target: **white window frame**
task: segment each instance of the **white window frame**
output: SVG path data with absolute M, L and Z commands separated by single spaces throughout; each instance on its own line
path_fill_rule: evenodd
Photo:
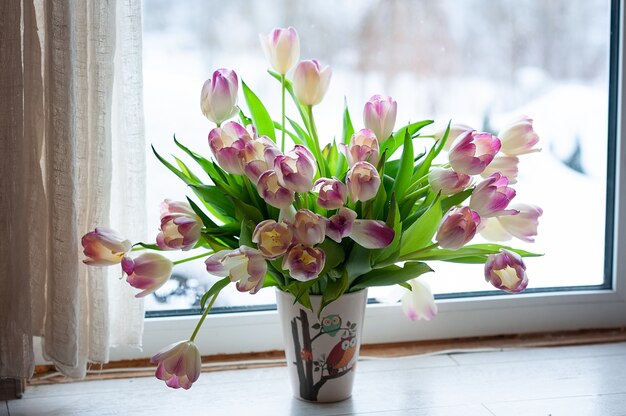
M 616 167 L 616 182 L 612 289 L 535 293 L 438 300 L 439 312 L 435 320 L 413 322 L 405 318 L 398 304 L 381 304 L 369 305 L 366 312 L 363 336 L 363 343 L 380 343 L 555 331 L 621 327 L 626 325 L 626 262 L 618 254 L 626 252 L 626 116 L 623 103 L 626 92 L 624 85 L 624 44 L 626 40 L 624 25 L 624 1 L 620 1 L 620 43 L 619 50 L 617 122 Z M 208 316 L 196 340 L 203 355 L 281 350 L 283 346 L 280 324 L 276 311 L 218 314 Z M 189 337 L 198 321 L 198 316 L 146 318 L 143 339 L 143 352 L 119 347 L 111 352 L 111 360 L 149 357 L 168 344 Z M 572 253 L 574 258 L 584 259 L 584 253 Z

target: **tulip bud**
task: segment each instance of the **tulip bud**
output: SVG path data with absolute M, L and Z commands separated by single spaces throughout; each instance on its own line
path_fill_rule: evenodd
M 300 46 L 298 34 L 292 26 L 288 28 L 275 28 L 269 35 L 259 35 L 262 46 L 267 59 L 272 67 L 280 74 L 285 75 L 295 64 L 298 61 L 300 53 Z
M 437 315 L 437 306 L 433 295 L 427 283 L 417 278 L 406 281 L 411 287 L 411 291 L 405 291 L 401 302 L 403 311 L 408 318 L 415 321 L 420 319 L 431 320 Z
M 505 291 L 515 293 L 523 291 L 528 286 L 528 280 L 526 272 L 526 267 L 521 257 L 516 253 L 502 248 L 500 253 L 489 255 L 488 259 L 485 265 L 485 280 L 497 288 Z
M 224 121 L 232 117 L 238 113 L 237 103 L 238 85 L 238 78 L 234 71 L 226 69 L 218 69 L 213 73 L 212 77 L 204 83 L 201 94 L 201 108 L 204 115 L 211 121 L 219 125 Z
M 374 132 L 380 143 L 386 140 L 392 134 L 396 119 L 397 108 L 397 104 L 391 97 L 379 95 L 373 95 L 365 105 L 363 114 L 365 127 Z
M 162 250 L 179 249 L 186 251 L 192 249 L 200 238 L 203 224 L 201 218 L 194 212 L 189 203 L 181 201 L 173 201 L 166 198 L 161 205 L 161 230 L 157 236 L 157 244 Z
M 500 140 L 496 137 L 488 133 L 481 133 L 471 130 L 463 133 L 456 139 L 449 152 L 449 158 L 450 164 L 453 170 L 468 175 L 473 175 L 480 174 L 491 162 L 500 148 Z
M 538 218 L 543 214 L 543 210 L 540 207 L 528 204 L 519 203 L 517 204 L 512 204 L 511 208 L 519 212 L 514 215 L 505 215 L 497 217 L 497 219 L 503 229 L 511 235 L 525 242 L 534 242 L 534 238 L 537 234 L 538 222 Z
M 234 250 L 222 250 L 212 255 L 205 260 L 206 269 L 211 274 L 221 277 L 229 277 L 232 282 L 236 282 L 236 289 L 243 292 L 257 293 L 262 288 L 265 276 L 267 272 L 267 264 L 260 251 L 243 245 Z
M 518 167 L 519 159 L 514 156 L 506 156 L 500 155 L 495 157 L 489 165 L 485 169 L 481 174 L 482 178 L 486 178 L 490 176 L 494 173 L 498 172 L 507 177 L 509 181 L 509 184 L 513 184 L 518 183 L 516 179 L 518 175 Z
M 308 247 L 301 244 L 297 244 L 289 249 L 287 253 L 283 258 L 282 268 L 289 271 L 290 276 L 295 279 L 301 281 L 306 281 L 314 279 L 320 274 L 324 267 L 326 255 L 322 249 L 318 248 Z
M 133 259 L 125 256 L 122 261 L 122 270 L 127 276 L 127 282 L 132 286 L 139 289 L 144 290 L 134 296 L 138 298 L 144 297 L 152 293 L 162 286 L 170 277 L 173 267 L 172 261 L 161 255 L 156 253 L 144 253 Z
M 508 181 L 507 177 L 503 176 L 499 173 L 494 173 L 488 178 L 478 184 L 471 195 L 469 207 L 475 211 L 482 217 L 491 217 L 505 215 L 513 215 L 519 211 L 512 209 L 506 209 L 511 200 L 515 197 L 516 193 L 514 189 L 508 187 Z
M 257 190 L 260 196 L 271 206 L 282 209 L 287 208 L 294 202 L 294 193 L 290 190 L 280 185 L 276 172 L 271 170 L 267 170 L 258 177 Z
M 249 132 L 242 126 L 238 123 L 234 122 L 228 122 L 222 127 L 214 128 L 209 134 L 208 140 L 210 148 L 219 165 L 226 171 L 233 174 L 242 175 L 244 172 L 242 164 L 242 150 L 247 142 L 252 140 Z
M 323 242 L 325 238 L 326 226 L 325 218 L 306 209 L 301 209 L 296 212 L 293 227 L 293 233 L 295 240 L 305 246 L 310 247 Z
M 501 151 L 507 155 L 512 156 L 516 156 L 536 152 L 542 150 L 532 147 L 539 142 L 539 138 L 534 130 L 532 124 L 533 120 L 525 116 L 523 116 L 503 129 L 498 136 L 500 138 L 502 145 Z
M 352 135 L 349 146 L 341 145 L 345 151 L 349 166 L 351 167 L 356 163 L 360 161 L 366 161 L 375 166 L 379 160 L 379 143 L 373 131 L 369 129 L 363 129 Z
M 285 155 L 276 156 L 274 163 L 274 167 L 279 183 L 286 188 L 293 192 L 304 193 L 310 191 L 313 187 L 313 181 L 316 171 L 316 165 L 315 160 L 311 152 L 305 147 L 301 145 L 296 145 L 294 149 Z
M 160 351 L 151 358 L 150 362 L 154 364 L 158 364 L 155 375 L 159 380 L 165 381 L 167 386 L 175 389 L 182 388 L 188 390 L 199 377 L 201 370 L 201 357 L 197 346 L 191 341 L 180 341 L 180 342 L 172 344 Z
M 466 131 L 471 130 L 475 130 L 467 125 L 461 124 L 451 124 L 446 141 L 443 148 L 447 151 L 451 148 L 456 138 Z M 433 138 L 436 140 L 441 140 L 443 137 L 447 128 L 446 127 L 434 133 Z
M 82 236 L 81 243 L 84 249 L 82 253 L 89 258 L 83 260 L 84 264 L 96 266 L 106 266 L 120 263 L 125 254 L 132 249 L 131 241 L 122 238 L 116 231 L 106 227 L 98 227 L 94 230 Z
M 463 191 L 469 184 L 471 180 L 471 177 L 462 173 L 458 173 L 451 169 L 433 168 L 428 176 L 429 185 L 435 193 L 440 193 L 443 195 L 452 195 Z
M 352 201 L 366 201 L 375 197 L 378 191 L 381 181 L 378 173 L 375 167 L 368 162 L 362 162 L 364 161 L 355 163 L 349 171 L 347 175 L 346 183 L 350 197 Z
M 445 249 L 456 250 L 468 243 L 476 234 L 477 228 L 481 221 L 480 216 L 468 207 L 454 207 L 448 211 L 442 220 L 435 238 L 439 246 Z
M 257 244 L 258 248 L 265 257 L 269 259 L 275 259 L 283 255 L 287 250 L 291 244 L 293 239 L 293 234 L 289 226 L 283 222 L 279 223 L 273 220 L 264 220 L 257 225 L 252 236 L 252 241 Z
M 316 60 L 306 60 L 299 63 L 296 67 L 293 80 L 293 86 L 295 94 L 298 100 L 302 105 L 311 106 L 319 104 L 322 100 L 328 88 L 332 72 L 330 66 L 321 67 L 320 63 Z
M 330 210 L 339 208 L 345 205 L 347 198 L 347 190 L 346 185 L 336 178 L 328 179 L 330 178 L 321 178 L 316 181 L 314 185 L 316 192 L 318 192 L 317 204 L 321 207 Z

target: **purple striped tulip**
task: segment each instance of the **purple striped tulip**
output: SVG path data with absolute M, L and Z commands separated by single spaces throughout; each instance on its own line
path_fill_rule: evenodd
M 457 137 L 449 152 L 449 158 L 450 164 L 453 170 L 468 175 L 477 175 L 484 171 L 491 162 L 500 149 L 501 145 L 500 140 L 496 137 L 488 133 L 480 133 L 473 130 L 469 130 Z
M 242 162 L 242 151 L 246 143 L 252 140 L 249 131 L 237 122 L 227 122 L 224 126 L 215 128 L 209 133 L 208 139 L 210 148 L 220 167 L 229 173 L 240 175 L 244 174 Z
M 259 176 L 257 184 L 257 190 L 260 196 L 270 205 L 277 208 L 282 209 L 288 208 L 294 201 L 294 193 L 290 190 L 280 184 L 276 172 L 272 170 L 267 170 Z
M 375 197 L 378 191 L 381 181 L 378 173 L 375 167 L 371 163 L 362 161 L 354 164 L 347 174 L 346 183 L 350 197 L 353 202 L 360 201 L 366 201 Z
M 182 388 L 188 390 L 199 377 L 201 370 L 201 357 L 197 346 L 191 341 L 180 341 L 180 342 L 172 344 L 160 351 L 151 358 L 150 362 L 154 364 L 158 364 L 155 375 L 159 380 L 165 381 L 167 386 L 175 389 Z
M 349 146 L 341 145 L 345 151 L 349 166 L 350 168 L 356 163 L 360 161 L 366 161 L 375 166 L 379 160 L 379 143 L 377 138 L 373 131 L 369 129 L 362 129 L 354 134 L 351 138 Z
M 256 185 L 261 174 L 268 170 L 273 170 L 275 157 L 282 154 L 275 143 L 265 136 L 262 136 L 256 139 L 246 142 L 242 150 L 242 161 L 244 168 L 244 172 L 251 182 Z
M 522 116 L 506 127 L 498 135 L 502 143 L 501 151 L 505 154 L 511 156 L 517 156 L 540 151 L 540 149 L 533 147 L 539 142 L 539 137 L 533 129 L 533 120 L 526 116 Z
M 201 94 L 201 109 L 204 115 L 219 126 L 224 121 L 231 118 L 238 113 L 237 101 L 238 87 L 238 78 L 235 72 L 231 70 L 222 68 L 215 71 L 212 76 L 204 83 Z
M 342 239 L 351 233 L 353 224 L 357 217 L 356 212 L 348 208 L 341 207 L 336 214 L 333 215 L 328 219 L 326 227 L 326 235 L 337 243 L 341 243 Z
M 316 171 L 316 165 L 315 160 L 311 152 L 305 147 L 301 145 L 296 145 L 293 150 L 284 155 L 275 156 L 274 166 L 279 184 L 293 192 L 304 193 L 310 191 L 313 187 L 313 181 Z
M 120 263 L 125 254 L 131 250 L 132 246 L 130 241 L 125 239 L 112 229 L 105 227 L 98 227 L 93 231 L 89 232 L 82 237 L 81 241 L 84 255 L 88 258 L 83 260 L 84 264 L 95 266 L 106 266 Z
M 526 242 L 534 242 L 534 238 L 537 234 L 538 225 L 539 223 L 538 218 L 543 214 L 543 210 L 539 207 L 531 204 L 518 203 L 511 205 L 511 208 L 519 212 L 514 215 L 506 215 L 497 217 L 497 219 L 503 229 L 512 236 Z
M 276 221 L 269 219 L 258 223 L 252 235 L 252 241 L 257 244 L 258 248 L 264 256 L 269 259 L 275 259 L 283 255 L 287 250 L 291 244 L 293 239 L 293 233 L 290 226 L 283 222 L 277 223 Z
M 324 251 L 319 248 L 308 247 L 302 244 L 298 244 L 291 247 L 285 256 L 283 257 L 282 268 L 289 271 L 290 276 L 295 279 L 301 281 L 306 281 L 314 279 L 320 274 L 324 267 L 326 256 Z
M 212 255 L 205 260 L 206 269 L 211 274 L 221 277 L 229 277 L 232 282 L 236 282 L 236 288 L 241 292 L 249 292 L 253 294 L 257 293 L 263 286 L 264 278 L 267 272 L 267 264 L 261 252 L 258 250 L 242 245 L 238 248 L 233 250 L 222 250 Z
M 512 215 L 517 213 L 518 211 L 514 209 L 506 209 L 512 199 L 515 197 L 516 193 L 513 188 L 508 187 L 508 178 L 496 172 L 489 177 L 478 184 L 474 190 L 471 196 L 469 205 L 471 209 L 477 212 L 483 218 L 505 215 Z
M 295 241 L 307 247 L 312 247 L 323 242 L 325 238 L 326 230 L 326 223 L 325 218 L 307 209 L 301 209 L 296 212 L 292 228 Z
M 412 291 L 405 291 L 401 303 L 403 311 L 407 317 L 413 321 L 423 319 L 428 321 L 433 319 L 437 313 L 437 306 L 433 295 L 427 283 L 417 278 L 406 281 L 411 287 Z
M 485 265 L 485 280 L 490 283 L 495 287 L 502 290 L 513 293 L 517 293 L 522 291 L 528 286 L 528 278 L 526 272 L 526 267 L 520 255 L 514 252 L 502 248 L 500 253 L 489 255 L 488 259 Z
M 364 219 L 357 219 L 357 214 L 353 210 L 343 207 L 326 221 L 326 235 L 333 240 L 340 243 L 344 237 L 349 237 L 364 248 L 371 249 L 377 249 L 386 247 L 393 241 L 395 234 L 394 230 L 386 225 L 383 221 Z
M 468 243 L 475 235 L 481 220 L 479 214 L 467 207 L 452 207 L 446 214 L 442 220 L 435 238 L 439 246 L 445 249 L 456 250 Z
M 441 192 L 442 195 L 452 195 L 463 191 L 469 184 L 471 180 L 470 176 L 465 174 L 456 172 L 452 169 L 434 168 L 431 171 L 428 177 L 429 184 L 432 190 L 436 193 Z
M 319 104 L 322 100 L 328 88 L 332 73 L 331 67 L 327 66 L 321 67 L 320 63 L 316 60 L 306 60 L 300 62 L 296 67 L 293 79 L 293 86 L 295 94 L 298 100 L 302 105 L 311 106 Z
M 280 74 L 284 75 L 295 65 L 299 58 L 300 54 L 300 46 L 298 32 L 292 27 L 287 28 L 276 28 L 267 35 L 259 35 L 262 46 L 266 57 L 272 67 Z
M 340 208 L 346 204 L 347 200 L 347 189 L 346 185 L 336 178 L 320 178 L 314 183 L 315 190 L 318 194 L 317 203 L 320 207 L 331 210 Z
M 397 104 L 390 96 L 374 95 L 365 103 L 363 117 L 365 127 L 374 132 L 380 143 L 381 143 L 391 136 L 395 125 L 397 110 Z
M 498 172 L 507 177 L 509 181 L 509 184 L 513 184 L 517 183 L 518 167 L 519 160 L 516 156 L 497 155 L 492 161 L 485 169 L 481 174 L 482 178 L 486 178 L 490 176 L 494 173 Z
M 191 250 L 200 238 L 203 224 L 201 219 L 194 211 L 188 202 L 180 201 L 174 201 L 167 199 L 161 203 L 161 222 L 160 231 L 156 239 L 157 245 L 164 250 L 180 249 L 184 251 Z
M 173 267 L 172 261 L 162 255 L 155 253 L 144 253 L 133 259 L 129 257 L 124 257 L 122 261 L 122 270 L 127 276 L 127 281 L 132 287 L 144 290 L 134 296 L 138 298 L 144 297 L 152 293 L 162 286 L 170 277 Z
M 444 145 L 444 148 L 447 152 L 451 148 L 456 138 L 460 136 L 463 132 L 474 130 L 472 127 L 462 124 L 452 124 L 448 133 L 448 136 Z M 438 141 L 442 139 L 444 135 L 447 127 L 434 133 L 434 139 Z

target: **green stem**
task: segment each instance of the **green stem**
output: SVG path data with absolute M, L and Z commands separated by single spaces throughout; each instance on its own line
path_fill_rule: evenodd
M 281 128 L 282 126 L 281 133 L 281 152 L 283 152 L 284 154 L 285 148 L 285 89 L 286 91 L 285 84 L 285 75 L 281 73 L 281 107 L 282 115 Z
M 414 252 L 406 254 L 406 255 L 399 257 L 395 262 L 400 261 L 412 260 L 411 256 L 412 257 L 416 256 L 415 255 L 427 252 L 439 247 L 438 243 L 434 243 L 430 245 Z
M 206 308 L 202 316 L 196 326 L 193 333 L 192 334 L 189 341 L 193 342 L 197 334 L 205 319 L 215 302 L 219 294 L 219 292 L 213 296 L 213 297 L 211 301 L 207 307 Z
M 327 177 L 326 173 L 324 170 L 324 165 L 322 161 L 323 160 L 321 151 L 315 122 L 311 105 L 306 106 L 310 123 L 310 133 L 314 141 L 315 147 L 314 151 L 321 178 L 322 177 Z
M 176 265 L 191 261 L 205 257 L 206 257 L 209 255 L 213 254 L 212 250 L 211 252 L 208 252 L 195 256 L 184 259 L 178 260 L 173 262 L 174 265 Z

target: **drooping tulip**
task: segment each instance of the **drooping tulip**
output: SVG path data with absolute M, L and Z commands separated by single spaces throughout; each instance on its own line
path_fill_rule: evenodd
M 308 247 L 302 244 L 298 244 L 291 247 L 285 256 L 283 257 L 282 268 L 289 271 L 289 275 L 293 278 L 300 281 L 306 281 L 314 279 L 320 274 L 324 267 L 326 256 L 325 252 L 319 248 Z
M 346 183 L 350 197 L 352 201 L 366 201 L 375 197 L 381 183 L 380 177 L 375 167 L 371 163 L 362 161 L 354 164 L 347 174 Z
M 516 193 L 514 189 L 507 186 L 508 182 L 508 178 L 497 172 L 478 184 L 471 195 L 469 204 L 470 208 L 478 213 L 482 217 L 492 217 L 504 215 L 515 215 L 518 211 L 514 209 L 506 209 L 513 198 L 515 197 Z
M 337 209 L 345 205 L 347 198 L 347 188 L 345 184 L 336 178 L 320 178 L 315 182 L 314 187 L 318 194 L 317 203 L 320 207 L 331 210 L 333 209 Z
M 179 249 L 186 251 L 192 249 L 200 238 L 203 224 L 201 219 L 194 211 L 188 202 L 180 201 L 174 201 L 167 199 L 161 203 L 161 222 L 160 231 L 156 239 L 157 244 L 162 250 Z
M 406 282 L 411 286 L 411 291 L 405 291 L 401 303 L 403 311 L 407 317 L 413 321 L 423 319 L 428 321 L 433 319 L 438 312 L 434 297 L 428 284 L 420 279 L 416 278 Z
M 172 272 L 173 266 L 173 262 L 167 258 L 157 253 L 144 253 L 135 258 L 124 257 L 122 261 L 122 269 L 127 276 L 127 281 L 131 286 L 140 289 L 144 290 L 134 296 L 138 298 L 144 297 L 152 293 L 162 286 L 169 278 Z
M 267 35 L 259 35 L 262 46 L 266 57 L 272 67 L 279 73 L 284 75 L 295 65 L 299 58 L 300 54 L 300 46 L 298 32 L 292 27 L 286 28 L 275 28 Z
M 468 186 L 471 181 L 471 177 L 465 174 L 456 172 L 451 169 L 446 169 L 437 167 L 432 169 L 428 176 L 428 181 L 431 188 L 435 193 L 440 193 L 443 195 L 452 195 L 461 192 Z
M 209 273 L 221 277 L 229 277 L 232 282 L 236 282 L 236 288 L 241 292 L 249 292 L 253 294 L 257 293 L 263 286 L 264 278 L 267 272 L 267 264 L 265 259 L 260 251 L 241 244 L 239 248 L 232 250 L 222 250 L 208 257 L 205 261 L 206 268 Z
M 440 247 L 451 250 L 457 250 L 469 242 L 476 234 L 477 228 L 481 221 L 480 216 L 468 207 L 454 207 L 447 212 L 440 225 L 435 238 Z
M 513 184 L 517 183 L 518 169 L 519 160 L 516 156 L 497 155 L 481 174 L 482 178 L 486 178 L 490 176 L 494 173 L 498 172 L 507 177 L 509 181 L 509 184 Z
M 296 241 L 301 244 L 308 247 L 312 247 L 323 242 L 325 238 L 326 230 L 326 222 L 324 218 L 317 214 L 307 209 L 301 209 L 296 212 L 294 221 L 292 227 L 293 231 L 293 235 Z
M 294 193 L 279 183 L 276 172 L 272 170 L 267 170 L 259 176 L 257 184 L 257 190 L 260 196 L 270 205 L 277 208 L 282 209 L 288 208 L 294 201 Z
M 488 259 L 485 265 L 485 280 L 490 283 L 495 287 L 502 290 L 513 293 L 517 293 L 522 291 L 528 286 L 528 278 L 526 272 L 526 267 L 520 255 L 514 252 L 502 248 L 500 253 L 489 255 Z
M 252 235 L 252 241 L 257 244 L 258 248 L 265 257 L 269 259 L 275 259 L 283 255 L 287 250 L 291 244 L 293 239 L 293 234 L 289 225 L 283 222 L 276 223 L 276 221 L 269 219 L 258 223 Z
M 395 235 L 394 230 L 385 224 L 385 222 L 379 220 L 357 219 L 353 222 L 349 237 L 362 247 L 369 249 L 378 249 L 387 247 L 393 240 Z
M 456 138 L 466 131 L 470 130 L 474 130 L 473 128 L 464 124 L 451 124 L 449 129 L 448 136 L 444 145 L 444 148 L 447 152 L 451 148 Z M 441 140 L 443 137 L 447 128 L 447 126 L 438 131 L 433 135 L 435 140 Z
M 224 121 L 231 118 L 238 113 L 237 103 L 238 85 L 238 78 L 235 72 L 231 70 L 222 68 L 215 71 L 212 76 L 204 83 L 201 94 L 201 108 L 204 115 L 211 121 L 219 125 Z
M 351 167 L 356 163 L 360 161 L 366 161 L 375 166 L 379 160 L 379 143 L 377 138 L 373 131 L 367 128 L 360 130 L 353 135 L 348 146 L 343 145 L 348 163 L 349 167 Z
M 220 167 L 230 173 L 240 175 L 244 174 L 242 162 L 242 150 L 247 142 L 252 140 L 249 131 L 237 122 L 229 122 L 221 127 L 214 128 L 209 134 L 208 140 L 210 148 Z
M 380 143 L 386 140 L 392 134 L 396 119 L 397 109 L 397 104 L 390 96 L 374 95 L 365 103 L 363 117 L 365 127 L 374 132 Z
M 353 224 L 357 216 L 356 212 L 348 208 L 343 207 L 339 208 L 338 212 L 330 217 L 327 222 L 326 229 L 326 235 L 337 243 L 341 243 L 342 239 L 351 233 Z
M 534 242 L 534 238 L 537 234 L 538 224 L 539 223 L 538 218 L 543 214 L 543 210 L 539 207 L 534 205 L 522 203 L 515 204 L 511 204 L 510 208 L 519 212 L 514 215 L 505 215 L 497 217 L 497 219 L 503 229 L 511 235 L 525 242 Z
M 201 357 L 198 349 L 194 342 L 190 341 L 180 341 L 180 342 L 172 344 L 160 351 L 151 358 L 150 362 L 154 364 L 158 364 L 155 375 L 159 379 L 165 382 L 168 387 L 179 389 L 177 388 L 189 389 L 192 385 L 199 377 L 201 370 Z
M 132 246 L 130 241 L 125 239 L 112 229 L 105 227 L 98 227 L 93 231 L 89 232 L 82 237 L 81 241 L 84 255 L 88 258 L 83 260 L 86 265 L 100 266 L 106 266 L 120 263 L 125 254 L 130 251 Z
M 293 150 L 284 155 L 275 156 L 274 167 L 279 183 L 284 187 L 293 192 L 304 193 L 310 191 L 313 187 L 313 180 L 316 170 L 316 166 L 315 159 L 311 152 L 305 147 L 301 145 L 296 145 Z
M 517 156 L 540 151 L 540 149 L 533 147 L 539 142 L 539 137 L 532 127 L 533 120 L 526 116 L 522 116 L 504 128 L 498 135 L 502 144 L 501 151 L 505 154 L 511 156 Z
M 331 68 L 327 66 L 322 67 L 317 60 L 306 60 L 300 62 L 296 67 L 293 79 L 293 86 L 295 94 L 299 102 L 303 105 L 311 106 L 319 104 L 322 100 L 328 88 L 332 72 Z
M 449 152 L 449 158 L 450 164 L 453 170 L 468 175 L 476 175 L 482 173 L 491 162 L 501 147 L 500 140 L 496 137 L 488 133 L 480 133 L 472 130 L 468 130 L 457 137 Z

